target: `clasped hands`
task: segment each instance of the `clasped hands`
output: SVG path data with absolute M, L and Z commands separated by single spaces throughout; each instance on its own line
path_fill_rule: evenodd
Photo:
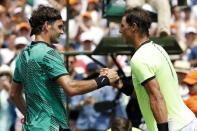
M 119 76 L 116 70 L 115 69 L 103 68 L 101 69 L 100 70 L 100 76 L 104 75 L 108 77 L 111 85 L 116 88 L 121 89 L 123 85 L 122 81 L 121 81 Z

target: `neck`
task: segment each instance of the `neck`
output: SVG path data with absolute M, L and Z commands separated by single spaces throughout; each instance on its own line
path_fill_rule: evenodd
M 35 41 L 42 41 L 46 43 L 51 44 L 50 40 L 49 39 L 48 35 L 44 35 L 43 33 L 40 34 L 35 36 Z
M 135 37 L 134 38 L 134 42 L 133 40 L 134 46 L 136 49 L 141 46 L 141 44 L 145 43 L 144 42 L 149 40 L 149 38 L 148 37 L 144 35 L 142 36 L 143 35 L 139 35 Z

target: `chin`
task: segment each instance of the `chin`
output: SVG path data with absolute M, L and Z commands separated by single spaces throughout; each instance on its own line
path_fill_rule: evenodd
M 51 42 L 55 44 L 58 44 L 60 42 L 57 40 L 52 40 Z
M 126 37 L 123 37 L 124 42 L 125 41 L 126 41 L 130 40 Z
M 124 38 L 124 41 L 126 44 L 130 44 L 134 42 L 130 39 L 126 38 Z

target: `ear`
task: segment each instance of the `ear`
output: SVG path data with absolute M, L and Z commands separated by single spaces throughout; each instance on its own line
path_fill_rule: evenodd
M 136 23 L 133 23 L 132 25 L 133 29 L 132 27 L 133 31 L 139 30 L 138 29 L 138 27 Z
M 51 26 L 48 21 L 45 21 L 45 22 L 42 29 L 44 31 L 49 31 L 51 27 Z

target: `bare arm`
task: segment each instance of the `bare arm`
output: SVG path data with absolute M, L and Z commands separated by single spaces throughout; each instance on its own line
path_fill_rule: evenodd
M 72 96 L 86 93 L 94 90 L 97 89 L 97 84 L 95 80 L 83 80 L 85 81 L 74 80 L 68 75 L 64 75 L 66 76 L 62 76 L 60 77 L 56 80 L 58 84 L 62 86 L 66 94 L 69 94 L 67 95 Z
M 157 81 L 155 80 L 157 79 L 152 79 L 154 80 L 151 80 L 145 83 L 145 85 L 144 85 L 147 92 L 149 96 L 151 109 L 155 118 L 155 119 L 159 125 L 160 122 L 161 123 L 166 123 L 168 120 L 167 109 L 165 101 L 162 94 L 161 94 L 159 85 Z
M 71 96 L 87 93 L 96 89 L 97 89 L 98 83 L 94 79 L 90 80 L 80 80 L 82 81 L 77 80 L 73 80 L 69 75 L 67 75 L 59 77 L 56 81 L 60 86 L 62 86 L 66 94 L 70 95 Z M 106 77 L 110 80 L 106 83 L 108 84 L 106 85 L 111 84 L 117 81 L 118 79 L 119 81 L 119 77 L 117 73 L 114 69 L 109 69 L 105 68 L 107 69 L 102 69 L 100 73 L 100 74 L 105 75 L 106 75 Z M 108 79 L 100 79 L 99 81 L 101 87 L 101 85 L 103 86 L 102 82 L 103 82 Z M 101 78 L 100 76 L 99 78 Z
M 25 106 L 26 104 L 22 94 L 22 89 L 23 89 L 22 85 L 13 81 L 11 87 L 10 94 L 10 98 L 12 102 L 13 102 L 23 115 L 24 115 L 26 110 L 26 106 Z

